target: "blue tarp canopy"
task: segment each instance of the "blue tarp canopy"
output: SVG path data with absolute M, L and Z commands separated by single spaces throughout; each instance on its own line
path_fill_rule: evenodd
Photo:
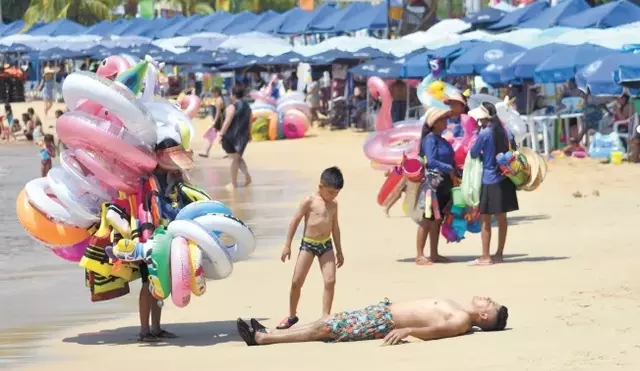
M 183 19 L 169 26 L 164 29 L 156 30 L 154 37 L 158 38 L 168 38 L 177 36 L 179 31 L 184 28 L 188 25 L 197 21 L 200 19 L 206 17 L 203 15 L 195 15 L 190 17 Z
M 280 15 L 276 12 L 269 10 L 259 15 L 252 20 L 242 23 L 235 23 L 231 24 L 224 30 L 226 34 L 232 35 L 249 32 L 255 30 L 258 26 L 267 22 Z
M 577 28 L 606 28 L 615 27 L 634 22 L 640 20 L 640 7 L 626 0 L 620 0 L 601 5 L 584 11 L 561 21 L 558 23 L 562 26 Z
M 260 63 L 260 64 L 279 65 L 296 65 L 300 63 L 300 62 L 304 60 L 303 56 L 297 53 L 293 52 L 288 52 L 281 55 L 273 57 L 270 57 Z
M 349 52 L 334 49 L 322 53 L 309 57 L 304 60 L 311 65 L 327 65 L 332 63 L 337 60 L 357 61 L 371 58 L 367 53 Z
M 175 64 L 175 61 L 178 55 L 169 51 L 164 51 L 154 56 L 154 59 L 158 61 L 163 62 L 167 64 Z
M 426 51 L 429 60 L 434 59 L 442 59 L 444 63 L 446 69 L 451 61 L 467 52 L 470 49 L 478 45 L 482 41 L 472 40 L 465 40 L 461 42 L 453 45 L 451 45 L 442 47 L 434 50 L 430 50 Z
M 215 67 L 199 65 L 195 65 L 184 69 L 179 72 L 184 73 L 212 73 L 216 71 Z
M 566 45 L 556 44 L 548 44 L 530 49 L 521 54 L 521 56 L 506 68 L 503 72 L 503 76 L 508 80 L 529 80 L 534 78 L 535 69 L 546 60 L 561 50 L 567 47 Z
M 506 54 L 501 58 L 486 66 L 480 73 L 480 75 L 485 82 L 493 86 L 506 85 L 514 81 L 513 71 L 510 73 L 505 73 L 525 52 L 516 52 L 514 53 Z
M 395 61 L 391 59 L 383 58 L 378 58 L 349 69 L 349 72 L 355 75 L 368 77 L 375 76 L 385 79 L 396 79 L 402 77 L 402 68 L 404 60 L 400 61 Z
M 348 32 L 366 29 L 377 29 L 386 28 L 388 23 L 387 15 L 388 15 L 386 2 L 383 2 L 364 11 L 362 14 L 355 18 L 348 21 L 342 22 L 336 27 L 335 32 Z
M 244 11 L 239 13 L 235 14 L 229 17 L 226 17 L 218 21 L 208 24 L 203 28 L 203 32 L 224 33 L 224 30 L 229 27 L 234 25 L 248 23 L 253 21 L 257 16 L 249 11 Z
M 466 22 L 471 24 L 475 26 L 491 24 L 500 21 L 507 13 L 507 12 L 491 7 L 487 7 L 463 19 Z
M 232 61 L 244 58 L 244 55 L 238 53 L 234 51 L 224 50 L 218 50 L 212 54 L 212 64 L 217 65 L 224 65 L 232 62 Z
M 546 1 L 537 1 L 518 9 L 506 14 L 500 21 L 487 27 L 488 29 L 495 30 L 501 30 L 516 27 L 520 24 L 532 19 L 540 14 L 550 6 Z
M 208 64 L 213 63 L 213 57 L 211 52 L 185 52 L 177 55 L 174 61 L 177 64 Z
M 23 21 L 19 20 L 6 25 L 0 32 L 0 36 L 4 37 L 13 35 L 19 33 L 25 25 Z M 43 25 L 42 23 L 38 23 L 34 25 L 33 25 L 31 29 L 31 30 L 35 30 Z
M 18 43 L 14 43 L 7 48 L 7 52 L 20 53 L 27 53 L 32 51 L 32 48 L 31 48 L 26 45 Z
M 385 58 L 390 58 L 391 56 L 390 54 L 386 53 L 374 48 L 370 47 L 366 47 L 357 51 L 353 54 L 354 57 L 358 57 L 360 59 L 364 59 Z
M 224 22 L 224 20 L 234 16 L 228 12 L 220 11 L 209 15 L 205 16 L 190 22 L 189 22 L 177 31 L 176 34 L 180 36 L 187 36 L 195 34 L 200 32 L 204 32 L 205 28 L 206 28 L 219 22 Z
M 65 19 L 59 20 L 28 31 L 25 33 L 34 36 L 51 36 L 74 35 L 82 34 L 87 31 L 85 27 L 75 22 Z
M 302 17 L 309 13 L 297 7 L 289 10 L 263 23 L 257 25 L 254 30 L 255 31 L 266 33 L 277 33 L 284 24 L 289 24 L 293 22 L 298 18 Z
M 107 20 L 102 21 L 88 28 L 84 33 L 88 35 L 105 36 L 109 34 L 110 29 L 121 22 L 124 22 L 125 20 L 118 19 L 118 20 L 112 22 Z
M 139 22 L 133 25 L 123 32 L 122 35 L 131 36 L 140 36 L 144 37 L 155 38 L 157 32 L 173 25 L 180 22 L 186 18 L 179 16 L 170 18 L 157 18 L 150 20 L 144 20 L 143 22 Z
M 368 3 L 353 3 L 342 9 L 335 12 L 321 22 L 317 22 L 309 27 L 309 32 L 332 32 L 337 29 L 343 28 L 350 22 L 371 7 Z
M 578 71 L 575 76 L 577 86 L 582 90 L 586 91 L 588 89 L 591 94 L 605 96 L 613 96 L 622 94 L 623 90 L 622 86 L 618 85 L 613 77 L 621 66 L 640 66 L 640 54 L 626 53 L 617 53 L 594 61 Z
M 632 87 L 637 89 L 640 88 L 640 63 L 636 64 L 628 64 L 624 63 L 619 66 L 618 70 L 614 72 L 614 81 L 619 84 L 625 86 Z M 637 94 L 637 92 L 632 92 L 632 94 L 635 93 Z
M 525 49 L 516 45 L 500 41 L 494 41 L 492 42 L 479 44 L 472 47 L 450 64 L 447 69 L 446 73 L 450 75 L 469 75 L 480 74 L 481 71 L 490 64 L 502 58 L 507 54 L 525 51 Z
M 56 47 L 49 49 L 38 53 L 37 58 L 40 60 L 51 61 L 56 60 L 60 60 L 74 58 L 81 55 L 83 53 L 66 50 Z
M 590 44 L 582 44 L 574 46 L 565 46 L 536 67 L 534 74 L 534 80 L 538 83 L 561 83 L 573 78 L 577 70 L 596 60 L 611 54 L 617 53 L 616 51 L 596 45 Z
M 309 29 L 317 24 L 321 23 L 326 19 L 330 17 L 335 13 L 338 12 L 333 6 L 328 5 L 324 5 L 311 12 L 306 12 L 301 16 L 295 19 L 288 20 L 287 22 L 283 23 L 277 33 L 282 34 L 297 35 L 306 33 Z
M 556 26 L 562 20 L 577 14 L 591 8 L 584 0 L 565 0 L 543 11 L 535 17 L 518 25 L 519 28 L 531 28 L 544 29 Z

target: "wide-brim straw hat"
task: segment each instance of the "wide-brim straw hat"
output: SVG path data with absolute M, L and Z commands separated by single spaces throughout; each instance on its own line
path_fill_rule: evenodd
M 527 147 L 522 147 L 517 150 L 525 157 L 530 173 L 527 183 L 520 186 L 520 189 L 526 191 L 532 191 L 538 188 L 544 178 L 541 173 L 541 166 L 546 166 L 543 159 L 535 152 L 531 149 Z M 546 175 L 546 168 L 545 173 Z
M 451 115 L 451 110 L 445 109 L 436 108 L 434 107 L 435 108 L 431 108 L 426 112 L 425 119 L 426 123 L 429 127 L 433 127 L 434 124 L 440 119 L 445 118 L 449 118 Z
M 461 94 L 457 93 L 453 93 L 445 99 L 444 100 L 443 102 L 448 105 L 450 105 L 451 102 L 458 102 L 464 104 L 462 105 L 466 105 L 467 103 L 463 96 Z

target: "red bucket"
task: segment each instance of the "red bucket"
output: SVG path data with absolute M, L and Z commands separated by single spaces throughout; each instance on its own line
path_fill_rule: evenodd
M 402 169 L 404 174 L 410 181 L 415 182 L 422 182 L 424 175 L 425 170 L 422 162 L 416 158 L 411 158 L 405 160 L 402 165 Z

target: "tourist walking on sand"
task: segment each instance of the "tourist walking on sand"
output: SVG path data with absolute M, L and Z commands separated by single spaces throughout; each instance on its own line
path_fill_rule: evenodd
M 42 81 L 40 85 L 40 89 L 42 92 L 42 97 L 45 104 L 44 111 L 46 117 L 53 106 L 54 95 L 55 79 L 55 70 L 47 63 L 44 68 L 43 77 Z
M 495 106 L 489 103 L 483 102 L 481 106 L 469 112 L 470 116 L 477 120 L 482 126 L 477 140 L 470 151 L 470 157 L 475 158 L 481 157 L 483 164 L 483 174 L 479 208 L 481 223 L 482 255 L 471 264 L 476 265 L 489 265 L 502 262 L 507 233 L 507 218 L 506 213 L 519 210 L 515 184 L 500 172 L 496 159 L 496 155 L 511 150 L 517 150 L 513 135 L 507 132 L 502 124 L 496 116 Z M 493 215 L 497 218 L 498 228 L 498 247 L 494 256 L 490 256 L 491 228 Z
M 230 167 L 231 183 L 226 186 L 227 190 L 233 190 L 238 187 L 238 171 L 241 170 L 245 177 L 245 186 L 248 186 L 252 180 L 246 163 L 243 157 L 244 152 L 250 139 L 251 109 L 246 101 L 243 100 L 244 96 L 244 87 L 236 84 L 232 89 L 230 98 L 232 103 L 226 108 L 224 121 L 218 137 L 223 149 L 227 154 L 231 162 Z
M 441 223 L 445 208 L 452 198 L 451 193 L 453 186 L 459 182 L 454 161 L 454 151 L 451 144 L 441 136 L 447 125 L 447 120 L 451 115 L 451 111 L 436 108 L 432 108 L 427 111 L 425 123 L 423 127 L 421 139 L 420 156 L 425 156 L 427 160 L 426 170 L 427 184 L 434 186 L 437 202 L 437 209 L 430 200 L 425 200 L 425 210 L 428 217 L 424 217 L 418 228 L 416 244 L 417 253 L 415 262 L 419 265 L 429 265 L 439 262 L 448 262 L 448 259 L 438 254 L 438 247 Z M 423 255 L 427 237 L 430 237 L 430 253 L 428 258 Z M 442 179 L 437 182 L 433 179 Z
M 207 130 L 204 135 L 205 139 L 209 142 L 204 152 L 199 154 L 200 157 L 208 158 L 212 147 L 215 140 L 219 131 L 221 130 L 224 119 L 225 104 L 222 98 L 220 88 L 214 87 L 212 90 L 213 103 L 212 108 L 213 123 Z

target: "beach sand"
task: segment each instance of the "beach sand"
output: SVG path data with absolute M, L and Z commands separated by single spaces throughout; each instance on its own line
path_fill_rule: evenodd
M 640 284 L 635 273 L 640 255 L 634 236 L 640 204 L 634 193 L 640 180 L 640 167 L 627 164 L 617 166 L 601 164 L 595 161 L 570 159 L 551 161 L 546 181 L 533 193 L 519 192 L 520 211 L 509 215 L 510 227 L 504 264 L 475 268 L 468 264 L 480 254 L 480 235 L 469 235 L 459 244 L 440 243 L 440 252 L 457 262 L 424 267 L 414 265 L 416 225 L 403 215 L 399 203 L 387 219 L 374 201 L 384 179 L 382 173 L 371 169 L 361 150 L 366 134 L 317 130 L 303 140 L 250 143 L 245 157 L 251 169 L 293 172 L 313 193 L 322 169 L 337 164 L 345 174 L 345 188 L 338 197 L 345 264 L 338 272 L 334 311 L 364 307 L 388 297 L 393 302 L 429 297 L 447 297 L 466 303 L 474 295 L 486 295 L 509 307 L 508 331 L 489 333 L 478 332 L 457 338 L 380 348 L 381 341 L 331 344 L 318 343 L 290 344 L 248 348 L 235 333 L 235 318 L 257 317 L 273 327 L 287 314 L 289 285 L 295 261 L 284 264 L 278 260 L 285 237 L 259 241 L 259 258 L 237 263 L 231 277 L 221 281 L 209 281 L 207 294 L 193 300 L 188 307 L 180 310 L 167 301 L 162 319 L 166 329 L 180 335 L 179 339 L 160 345 L 137 344 L 138 322 L 137 315 L 70 328 L 43 342 L 35 363 L 24 365 L 22 370 L 111 370 L 115 368 L 171 370 L 193 368 L 245 370 L 384 370 L 395 368 L 450 370 L 640 370 L 640 328 L 633 325 L 640 309 Z M 246 208 L 273 208 L 279 216 L 262 218 L 258 222 L 283 232 L 303 194 L 298 185 L 294 192 L 286 182 L 265 181 L 256 174 L 252 187 L 237 190 L 229 200 L 255 198 L 240 203 Z M 321 313 L 322 278 L 315 265 L 304 287 L 299 312 L 302 324 L 317 319 Z M 288 201 L 269 205 L 269 197 L 258 197 L 256 193 L 269 191 L 283 194 Z M 209 159 L 197 162 L 225 166 L 218 149 Z M 207 122 L 198 120 L 199 138 Z

